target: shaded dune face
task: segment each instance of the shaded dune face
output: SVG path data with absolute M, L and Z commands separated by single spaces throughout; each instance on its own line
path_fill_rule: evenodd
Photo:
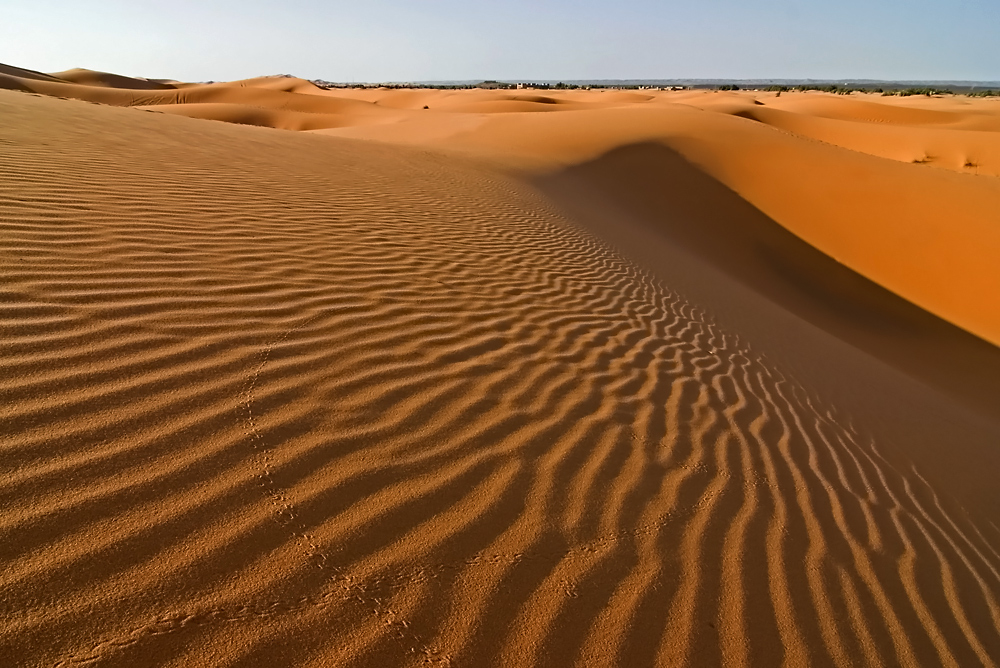
M 993 665 L 1000 652 L 1000 537 L 991 519 L 963 508 L 873 425 L 846 412 L 820 389 L 810 386 L 621 251 L 575 225 L 535 187 L 461 160 L 376 144 L 215 124 L 3 92 L 0 149 L 10 170 L 1 182 L 0 418 L 4 423 L 0 483 L 0 646 L 11 665 L 630 665 Z M 681 169 L 672 156 L 641 148 L 640 155 Z
M 670 147 L 652 141 L 617 148 L 597 158 L 536 179 L 537 183 L 569 208 L 578 210 L 593 206 L 600 199 L 613 210 L 593 217 L 595 231 L 623 247 L 629 255 L 654 269 L 671 261 L 655 246 L 636 239 L 629 245 L 624 221 L 636 221 L 646 239 L 655 238 L 700 259 L 780 308 L 855 346 L 990 416 L 1000 403 L 1000 349 L 936 317 L 851 270 L 807 244 Z

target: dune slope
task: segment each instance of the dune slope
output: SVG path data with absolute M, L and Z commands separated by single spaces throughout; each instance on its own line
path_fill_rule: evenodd
M 156 80 L 143 79 L 96 71 L 80 68 L 50 74 L 63 82 L 92 86 L 120 89 L 147 90 L 168 90 L 176 87 L 171 84 Z
M 730 276 L 733 282 L 832 335 L 917 378 L 985 414 L 993 414 L 1000 403 L 1000 349 L 928 313 L 828 257 L 793 234 L 671 148 L 655 141 L 618 148 L 596 159 L 541 178 L 536 181 L 556 197 L 581 221 L 590 220 L 595 231 L 619 246 L 625 243 L 630 220 L 650 237 L 661 239 Z M 654 270 L 670 262 L 656 243 L 636 243 L 627 248 L 631 258 L 642 258 Z M 666 277 L 673 283 L 694 280 L 672 272 Z M 757 303 L 746 310 L 759 317 L 762 307 Z M 723 294 L 712 297 L 716 305 Z M 735 293 L 730 285 L 724 292 Z
M 655 141 L 677 152 L 771 219 L 822 253 L 921 308 L 996 345 L 1000 345 L 1000 310 L 991 297 L 1000 293 L 1000 227 L 996 223 L 1000 189 L 1000 100 L 963 98 L 894 98 L 801 93 L 781 95 L 751 91 L 574 91 L 323 89 L 305 80 L 282 76 L 209 84 L 177 84 L 75 69 L 51 75 L 0 65 L 0 88 L 241 124 L 330 134 L 463 153 L 515 171 L 558 171 L 634 144 Z
M 712 112 L 680 104 L 645 105 L 559 113 L 492 115 L 471 129 L 464 128 L 445 137 L 421 138 L 431 119 L 408 119 L 393 124 L 319 131 L 329 134 L 444 147 L 519 171 L 550 173 L 588 162 L 615 149 L 654 141 L 675 151 L 801 239 L 841 263 L 926 310 L 995 344 L 1000 343 L 1000 311 L 989 297 L 1000 293 L 1000 273 L 994 260 L 1000 253 L 1000 232 L 995 213 L 1000 205 L 1000 178 L 892 160 L 803 137 L 734 114 L 747 106 L 738 100 Z
M 530 182 L 469 159 L 385 144 L 232 125 L 0 91 L 0 152 L 9 168 L 0 180 L 0 420 L 4 426 L 0 482 L 0 653 L 14 666 L 727 665 L 994 665 L 1000 653 L 1000 510 L 990 473 L 998 467 L 998 421 L 898 371 L 783 306 L 762 279 L 720 270 L 726 259 L 703 253 L 695 236 L 655 235 L 688 278 L 650 264 L 626 243 L 634 211 L 621 207 L 622 227 L 599 230 Z M 740 316 L 719 294 L 731 288 L 758 300 L 773 329 L 739 330 Z M 821 367 L 807 367 L 783 347 L 786 325 Z

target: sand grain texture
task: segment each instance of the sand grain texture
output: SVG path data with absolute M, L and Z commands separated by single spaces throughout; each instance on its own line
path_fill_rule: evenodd
M 440 98 L 459 112 L 422 110 L 433 97 L 343 98 L 252 81 L 216 89 L 296 97 L 290 112 L 350 117 L 332 133 L 293 133 L 71 101 L 0 90 L 0 425 L 0 656 L 12 666 L 818 665 L 994 666 L 1000 653 L 1000 506 L 993 475 L 1000 463 L 996 348 L 831 260 L 765 205 L 767 198 L 709 159 L 718 149 L 681 138 L 685 121 L 768 138 L 787 130 L 678 102 L 663 113 L 649 97 L 582 95 L 560 113 L 524 111 L 551 101 Z M 127 91 L 82 74 L 74 84 L 32 79 L 32 86 L 84 86 L 100 95 L 173 95 L 212 87 Z M 933 169 L 823 144 L 814 157 L 907 169 Z M 995 178 L 936 169 L 932 177 L 990 180 L 961 186 L 989 202 Z M 212 103 L 211 117 L 239 101 L 198 93 L 179 108 Z M 560 115 L 566 132 L 595 128 L 575 145 L 546 124 Z M 494 149 L 509 123 L 519 125 L 502 156 Z M 379 142 L 327 135 L 356 132 Z M 262 104 L 262 125 L 278 112 Z M 919 365 L 929 352 L 946 361 Z

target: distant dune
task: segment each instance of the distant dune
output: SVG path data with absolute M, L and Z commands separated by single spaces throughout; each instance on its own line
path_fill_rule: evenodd
M 1000 232 L 1000 100 L 695 91 L 326 90 L 290 76 L 198 85 L 80 70 L 49 74 L 0 65 L 0 315 L 0 606 L 0 664 L 15 666 L 860 666 L 996 666 L 1000 659 Z
M 53 77 L 69 83 L 109 88 L 145 90 L 167 90 L 176 88 L 173 84 L 154 80 L 132 78 L 109 73 L 77 68 L 52 74 Z

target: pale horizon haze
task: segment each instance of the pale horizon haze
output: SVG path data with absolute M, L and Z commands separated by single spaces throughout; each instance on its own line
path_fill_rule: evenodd
M 944 3 L 925 0 L 847 0 L 837 3 L 767 0 L 752 4 L 721 0 L 698 3 L 629 0 L 622 2 L 556 0 L 494 4 L 433 0 L 417 3 L 398 0 L 373 0 L 365 3 L 294 0 L 278 4 L 258 1 L 158 2 L 99 0 L 85 4 L 66 0 L 15 1 L 6 5 L 0 32 L 0 63 L 50 72 L 80 67 L 136 76 L 201 81 L 235 79 L 279 73 L 338 81 L 407 81 L 483 79 L 561 79 L 776 78 L 930 80 L 1000 80 L 1000 41 L 996 37 L 997 0 Z

